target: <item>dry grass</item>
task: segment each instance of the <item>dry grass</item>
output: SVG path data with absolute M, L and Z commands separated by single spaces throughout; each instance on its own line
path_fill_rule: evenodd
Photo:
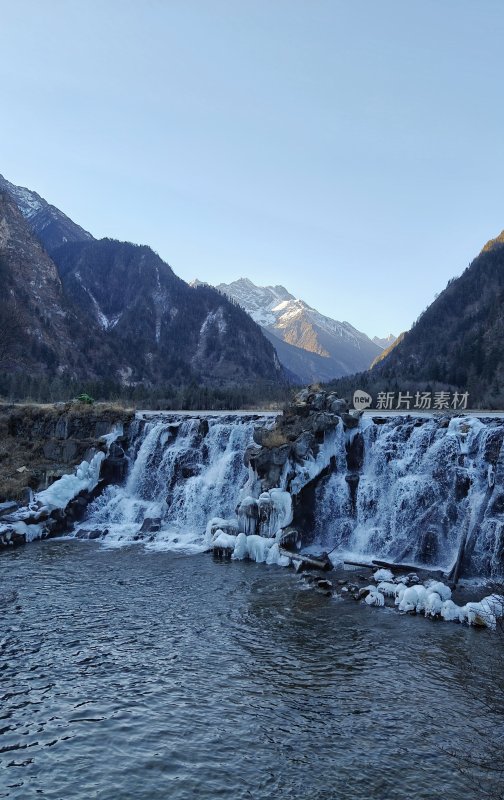
M 275 428 L 264 433 L 262 440 L 263 446 L 270 449 L 282 446 L 289 443 L 288 439 L 283 431 L 277 428 Z

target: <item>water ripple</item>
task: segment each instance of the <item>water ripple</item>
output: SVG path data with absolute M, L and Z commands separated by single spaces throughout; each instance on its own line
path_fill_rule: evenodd
M 248 564 L 217 564 L 207 557 L 139 554 L 137 550 L 106 551 L 69 541 L 35 544 L 0 559 L 1 592 L 16 592 L 21 611 L 6 605 L 0 633 L 0 798 L 19 800 L 40 796 L 68 800 L 184 800 L 191 798 L 331 800 L 351 793 L 352 798 L 459 798 L 465 782 L 446 753 L 446 741 L 462 739 L 470 715 L 482 712 L 468 691 L 473 677 L 467 670 L 468 657 L 487 658 L 496 639 L 459 626 L 436 625 L 359 605 L 333 601 L 302 589 L 298 578 L 288 571 Z

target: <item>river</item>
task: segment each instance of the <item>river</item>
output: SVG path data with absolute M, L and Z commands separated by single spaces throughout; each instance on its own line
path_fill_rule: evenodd
M 93 542 L 55 540 L 35 543 L 0 557 L 0 594 L 3 606 L 0 631 L 0 797 L 15 800 L 187 800 L 197 798 L 301 800 L 443 798 L 477 797 L 469 777 L 460 773 L 458 760 L 446 752 L 451 748 L 478 743 L 468 725 L 477 718 L 492 738 L 503 723 L 479 702 L 495 655 L 503 656 L 500 635 L 453 624 L 427 622 L 423 617 L 399 616 L 394 610 L 369 608 L 363 604 L 324 597 L 311 590 L 290 570 L 244 562 L 214 562 L 210 556 L 148 551 L 138 546 L 111 550 Z

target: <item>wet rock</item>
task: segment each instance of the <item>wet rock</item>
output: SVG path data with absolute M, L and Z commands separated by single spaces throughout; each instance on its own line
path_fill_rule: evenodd
M 294 456 L 299 460 L 304 460 L 313 449 L 315 444 L 315 440 L 311 432 L 305 431 L 294 441 L 293 450 Z
M 326 394 L 323 392 L 315 392 L 310 398 L 310 404 L 312 409 L 316 411 L 321 411 L 325 409 L 326 403 Z
M 297 529 L 292 528 L 288 527 L 282 532 L 280 542 L 280 546 L 287 550 L 295 550 L 298 544 L 301 540 L 301 536 Z
M 468 495 L 471 484 L 471 479 L 466 469 L 457 469 L 455 477 L 455 485 L 454 490 L 455 494 L 455 498 L 458 502 L 463 499 Z
M 120 459 L 126 457 L 123 448 L 116 442 L 112 442 L 110 445 L 108 454 L 110 458 L 116 459 Z
M 86 540 L 96 540 L 100 538 L 104 537 L 109 533 L 108 529 L 102 529 L 96 528 L 98 529 L 85 530 L 87 529 L 78 529 L 75 534 L 75 538 Z
M 255 445 L 251 445 L 246 448 L 244 455 L 244 465 L 248 467 L 253 461 L 257 458 L 261 451 L 260 447 Z
M 23 533 L 18 533 L 14 528 L 10 527 L 5 527 L 0 530 L 0 548 L 9 547 L 14 547 L 22 545 L 26 543 L 26 535 Z
M 490 509 L 492 514 L 500 514 L 504 513 L 504 493 L 498 493 L 492 501 L 491 507 Z
M 333 585 L 331 581 L 324 579 L 318 579 L 317 584 L 318 588 L 327 590 L 331 590 L 333 589 Z
M 102 461 L 100 471 L 100 479 L 108 485 L 122 483 L 126 476 L 127 470 L 127 460 L 124 456 L 124 451 L 121 456 L 116 457 L 109 455 Z
M 504 439 L 504 428 L 500 427 L 490 431 L 489 430 L 485 443 L 484 455 L 483 456 L 484 460 L 495 466 L 497 463 Z
M 238 522 L 235 520 L 227 520 L 220 518 L 214 518 L 209 525 L 209 533 L 211 538 L 220 530 L 227 534 L 234 535 L 238 535 Z
M 347 468 L 351 471 L 357 471 L 362 469 L 364 460 L 364 439 L 361 433 L 357 433 L 352 439 L 347 448 Z
M 330 412 L 334 414 L 341 415 L 348 412 L 348 405 L 346 401 L 342 399 L 338 398 L 334 398 L 329 402 L 327 407 Z
M 323 433 L 336 427 L 340 421 L 340 417 L 336 415 L 325 411 L 317 412 L 310 416 L 310 427 L 314 434 Z
M 248 535 L 255 534 L 259 517 L 258 500 L 250 496 L 245 498 L 244 498 L 237 508 L 238 524 L 239 530 L 244 532 Z M 233 531 L 225 531 L 229 533 Z
M 161 518 L 152 518 L 146 517 L 143 522 L 140 528 L 140 533 L 150 533 L 159 531 L 161 528 L 161 522 L 162 522 Z
M 342 413 L 341 418 L 346 429 L 353 429 L 358 427 L 359 423 L 359 418 L 349 413 Z
M 16 510 L 18 507 L 18 503 L 12 501 L 8 501 L 0 504 L 0 517 L 1 517 Z

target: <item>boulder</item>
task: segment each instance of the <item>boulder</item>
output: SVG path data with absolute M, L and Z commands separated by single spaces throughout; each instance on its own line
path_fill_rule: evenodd
M 343 413 L 340 415 L 346 429 L 353 429 L 359 427 L 359 417 L 349 413 Z
M 348 405 L 346 401 L 338 398 L 331 400 L 327 407 L 330 412 L 339 415 L 343 414 L 348 412 Z
M 299 460 L 304 460 L 313 449 L 316 443 L 313 435 L 310 431 L 305 431 L 296 439 L 293 445 L 293 455 Z
M 152 518 L 146 517 L 143 522 L 140 528 L 140 533 L 145 533 L 156 532 L 160 530 L 161 526 L 161 518 Z
M 323 411 L 321 412 L 317 412 L 310 416 L 310 427 L 314 434 L 323 433 L 336 427 L 339 423 L 340 417 L 334 414 Z

